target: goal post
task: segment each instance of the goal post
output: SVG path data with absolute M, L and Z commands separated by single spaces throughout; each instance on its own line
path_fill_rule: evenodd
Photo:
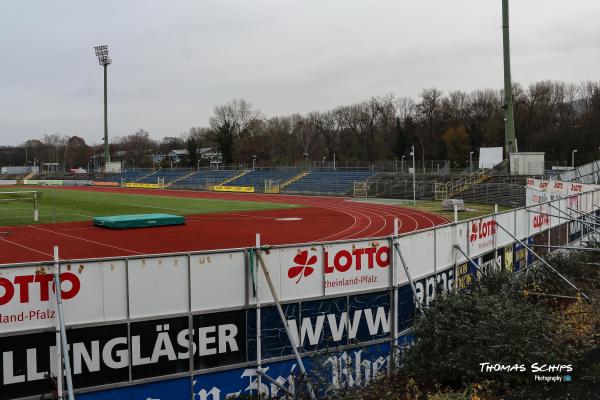
M 17 210 L 12 206 L 21 203 L 31 203 L 33 210 L 33 221 L 38 223 L 39 219 L 39 202 L 41 198 L 42 193 L 38 191 L 24 191 L 4 192 L 0 191 L 0 207 L 6 204 L 8 212 L 13 213 Z
M 368 183 L 364 181 L 354 181 L 353 188 L 353 196 L 356 197 L 364 197 L 364 198 L 368 197 Z
M 265 179 L 264 184 L 264 192 L 267 193 L 273 193 L 275 194 L 280 193 L 281 185 L 280 180 Z

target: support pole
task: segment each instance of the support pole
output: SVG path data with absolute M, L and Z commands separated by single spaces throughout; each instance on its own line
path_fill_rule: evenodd
M 588 217 L 591 217 L 596 221 L 600 222 L 600 218 L 599 218 L 593 214 L 586 214 L 574 209 L 567 207 L 568 210 L 575 212 L 580 215 Z M 563 212 L 564 214 L 564 211 Z
M 37 192 L 38 191 L 34 192 L 34 200 L 33 204 L 34 208 L 34 222 L 38 222 L 39 220 L 39 208 Z
M 74 400 L 73 387 L 72 381 L 70 361 L 68 352 L 68 348 L 62 303 L 60 272 L 60 266 L 58 252 L 58 246 L 54 246 L 54 282 L 57 307 L 59 319 L 60 335 L 62 351 L 62 357 L 65 371 L 66 379 L 67 392 L 69 400 Z M 58 377 L 62 382 L 62 375 Z
M 392 257 L 390 261 L 391 267 L 391 272 L 390 276 L 393 296 L 393 300 L 391 309 L 392 327 L 392 345 L 390 346 L 391 350 L 391 362 L 388 369 L 388 374 L 391 374 L 399 363 L 397 347 L 398 333 L 398 293 L 398 289 L 396 285 L 396 268 L 395 257 Z M 399 229 L 399 222 L 398 218 L 394 218 L 394 226 L 391 239 L 391 243 L 394 243 L 398 235 Z
M 590 224 L 578 219 L 573 218 L 563 211 L 551 205 L 549 206 L 567 215 L 567 217 L 563 217 L 551 214 L 540 212 L 539 211 L 527 210 L 529 212 L 537 214 L 544 215 L 551 217 L 562 219 L 569 221 L 577 222 L 581 223 L 590 229 L 594 231 L 600 235 L 600 231 L 595 228 Z
M 407 277 L 412 290 L 415 303 L 421 312 L 424 312 L 423 308 L 417 297 L 416 288 L 413 280 L 412 279 L 407 265 L 400 250 L 399 245 L 396 240 L 394 238 L 393 243 L 395 249 L 398 254 Z
M 306 378 L 306 385 L 309 395 L 312 400 L 316 399 L 312 386 L 308 378 L 304 364 L 298 351 L 299 344 L 296 343 L 292 335 L 279 300 L 263 257 L 259 249 L 257 249 L 257 256 L 263 272 L 267 281 L 271 294 L 274 300 L 282 323 L 286 332 L 286 334 L 292 346 L 293 351 L 301 373 L 303 378 Z
M 541 245 L 531 245 L 531 247 L 547 248 L 552 249 L 576 250 L 585 251 L 596 252 L 600 252 L 600 248 L 579 247 L 569 246 L 561 246 Z
M 294 398 L 294 393 L 293 393 L 287 388 L 264 372 L 262 370 L 260 371 L 256 370 L 259 377 L 263 377 L 278 388 L 293 398 Z
M 590 301 L 590 298 L 569 280 L 553 267 L 543 258 L 536 253 L 527 245 L 516 237 L 501 225 L 496 222 L 496 226 L 500 228 L 512 238 L 519 243 L 526 249 L 529 251 L 539 260 L 547 267 L 556 274 L 564 281 L 575 290 L 583 296 L 586 300 Z
M 255 259 L 251 260 L 254 266 L 254 270 L 256 305 L 256 341 L 257 377 L 257 382 L 258 386 L 257 391 L 257 397 L 260 398 L 261 396 L 260 390 L 262 386 L 262 367 L 261 330 L 261 312 L 260 289 L 260 269 L 256 265 L 258 262 L 256 255 L 260 248 L 261 243 L 259 232 L 256 235 L 256 245 L 255 254 L 249 255 Z
M 459 245 L 455 245 L 454 248 L 460 252 L 469 262 L 473 264 L 473 265 L 478 271 L 480 270 L 479 266 L 475 263 L 473 259 L 469 256 L 461 249 Z

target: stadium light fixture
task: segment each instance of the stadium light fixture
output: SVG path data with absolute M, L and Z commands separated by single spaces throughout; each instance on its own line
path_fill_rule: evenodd
M 112 63 L 112 59 L 109 56 L 108 45 L 100 45 L 94 47 L 95 53 L 98 59 L 99 65 L 103 66 L 104 74 L 104 139 L 103 137 L 104 145 L 104 159 L 105 165 L 110 162 L 109 143 L 108 138 L 107 115 L 107 67 Z
M 579 152 L 577 151 L 579 150 L 575 149 L 573 150 L 572 151 L 572 167 L 574 170 L 575 166 L 575 153 Z

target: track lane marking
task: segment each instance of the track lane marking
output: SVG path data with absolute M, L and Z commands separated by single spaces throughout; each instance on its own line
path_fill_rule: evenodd
M 38 226 L 32 225 L 28 225 L 29 227 L 40 230 L 48 232 L 53 234 L 60 235 L 68 237 L 75 239 L 80 240 L 99 245 L 116 249 L 139 255 L 147 254 L 148 253 L 143 253 L 116 246 L 92 240 L 86 239 L 80 237 L 67 234 L 42 228 Z

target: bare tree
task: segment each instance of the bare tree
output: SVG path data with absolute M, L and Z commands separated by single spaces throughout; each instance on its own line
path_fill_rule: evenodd
M 59 134 L 53 134 L 49 135 L 43 135 L 42 141 L 46 150 L 48 157 L 48 162 L 53 163 L 59 163 L 64 162 L 64 156 L 67 143 L 69 138 L 67 136 Z
M 247 130 L 250 124 L 257 114 L 252 108 L 251 104 L 242 99 L 235 99 L 226 104 L 215 107 L 213 111 L 214 115 L 210 117 L 209 121 L 212 132 L 207 136 L 216 143 L 222 155 L 224 163 L 229 165 L 233 160 L 233 154 L 235 138 L 240 136 L 243 132 Z

